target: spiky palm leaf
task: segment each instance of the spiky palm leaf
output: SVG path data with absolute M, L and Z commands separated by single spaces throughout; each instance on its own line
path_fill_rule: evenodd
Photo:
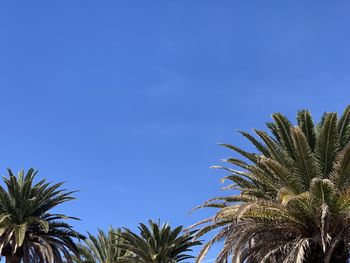
M 9 177 L 3 177 L 5 187 L 0 186 L 0 254 L 5 257 L 7 262 L 38 262 L 38 263 L 72 261 L 69 253 L 78 253 L 77 247 L 74 241 L 75 238 L 84 238 L 78 233 L 68 224 L 62 221 L 68 219 L 78 219 L 60 214 L 49 214 L 50 210 L 60 204 L 75 199 L 70 195 L 74 192 L 69 192 L 64 189 L 60 189 L 62 183 L 54 184 L 49 183 L 44 179 L 37 183 L 33 183 L 37 172 L 31 169 L 25 175 L 23 170 L 16 176 L 9 170 Z
M 118 246 L 123 242 L 122 238 L 120 237 L 121 231 L 120 229 L 114 229 L 110 227 L 107 234 L 103 230 L 98 230 L 98 234 L 96 237 L 88 232 L 88 239 L 84 240 L 84 244 L 80 244 L 78 245 L 80 257 L 74 257 L 74 261 L 80 263 L 116 263 L 118 259 L 125 255 L 127 252 L 123 249 Z
M 217 228 L 218 233 L 203 247 L 196 261 L 201 262 L 212 245 L 219 241 L 224 241 L 223 247 L 215 262 L 226 263 L 232 256 L 232 262 L 299 262 L 347 262 L 349 257 L 350 223 L 350 107 L 347 108 L 339 120 L 336 113 L 326 113 L 320 122 L 316 126 L 308 110 L 299 111 L 297 115 L 297 126 L 293 126 L 289 120 L 279 113 L 273 115 L 274 122 L 266 124 L 272 135 L 262 131 L 255 131 L 260 140 L 247 133 L 241 133 L 257 148 L 257 153 L 249 153 L 235 146 L 223 144 L 248 160 L 228 158 L 226 162 L 240 168 L 240 170 L 224 167 L 219 167 L 232 173 L 224 179 L 233 182 L 229 188 L 239 190 L 228 196 L 211 199 L 199 207 L 215 207 L 219 209 L 214 217 L 195 224 L 194 228 L 201 226 L 195 237 L 199 237 Z
M 138 227 L 140 231 L 140 235 L 134 233 L 128 229 L 125 229 L 120 235 L 124 241 L 119 247 L 124 249 L 130 253 L 130 254 L 120 258 L 117 262 L 120 263 L 176 263 L 188 259 L 193 258 L 193 256 L 188 254 L 188 252 L 192 251 L 191 247 L 201 244 L 200 241 L 193 240 L 193 232 L 182 234 L 181 235 L 183 227 L 181 226 L 171 229 L 170 225 L 166 224 L 160 225 L 160 223 L 154 223 L 153 221 L 149 221 L 149 227 L 142 223 Z

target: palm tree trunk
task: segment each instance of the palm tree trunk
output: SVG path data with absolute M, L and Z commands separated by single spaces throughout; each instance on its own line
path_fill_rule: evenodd
M 323 251 L 313 251 L 305 258 L 304 263 L 323 263 L 325 262 L 324 255 Z
M 346 243 L 342 242 L 334 249 L 334 250 L 329 261 L 327 261 L 327 262 L 334 263 L 348 263 L 350 254 L 349 253 L 349 247 L 344 244 Z M 326 255 L 323 251 L 319 246 L 311 245 L 310 248 L 309 252 L 306 257 L 304 261 L 304 263 L 322 263 L 326 262 Z
M 338 246 L 337 246 L 332 254 L 332 256 L 330 262 L 334 262 L 345 263 L 349 262 L 349 248 L 347 244 L 344 243 L 346 242 L 340 242 Z
M 6 263 L 20 263 L 21 259 L 21 258 L 15 255 L 11 256 L 7 256 L 6 259 Z

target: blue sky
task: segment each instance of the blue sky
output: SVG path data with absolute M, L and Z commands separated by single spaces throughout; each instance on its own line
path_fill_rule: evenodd
M 230 156 L 230 152 L 216 145 L 219 141 L 250 148 L 236 131 L 263 128 L 273 112 L 280 111 L 293 119 L 298 109 L 309 108 L 317 119 L 325 110 L 341 112 L 349 102 L 350 76 L 350 3 L 346 1 L 150 1 L 126 1 L 1 1 L 0 7 L 0 171 L 3 175 L 8 166 L 15 170 L 32 167 L 39 169 L 39 177 L 47 177 L 53 181 L 67 181 L 66 188 L 80 190 L 77 200 L 61 207 L 60 211 L 80 217 L 83 221 L 73 224 L 80 230 L 94 232 L 97 227 L 105 229 L 110 225 L 134 228 L 137 224 L 150 218 L 169 221 L 174 225 L 188 225 L 214 213 L 209 210 L 199 211 L 189 216 L 190 209 L 207 199 L 222 194 L 219 179 L 223 173 L 209 169 L 211 165 L 220 164 L 220 159 Z M 215 248 L 209 257 L 216 254 Z

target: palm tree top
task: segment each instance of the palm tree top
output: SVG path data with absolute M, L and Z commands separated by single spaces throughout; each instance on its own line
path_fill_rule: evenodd
M 37 182 L 33 182 L 38 172 L 30 168 L 26 174 L 23 169 L 16 177 L 10 169 L 8 169 L 9 177 L 3 177 L 5 185 L 0 187 L 0 254 L 8 258 L 16 259 L 15 261 L 23 259 L 26 263 L 29 260 L 36 262 L 62 262 L 62 257 L 71 262 L 69 252 L 77 253 L 77 248 L 73 239 L 79 239 L 85 237 L 73 230 L 72 226 L 63 221 L 69 219 L 79 219 L 62 214 L 54 213 L 50 213 L 50 210 L 62 203 L 76 199 L 71 195 L 76 191 L 69 191 L 61 188 L 63 183 L 52 184 L 45 179 Z
M 139 235 L 126 228 L 123 231 L 120 235 L 123 239 L 123 243 L 119 246 L 130 253 L 126 255 L 118 260 L 118 263 L 171 263 L 180 262 L 187 259 L 193 258 L 193 256 L 187 253 L 192 251 L 192 247 L 201 244 L 201 242 L 194 239 L 193 232 L 186 233 L 182 233 L 184 227 L 180 226 L 172 229 L 168 222 L 161 225 L 160 221 L 156 222 L 149 220 L 148 225 L 140 223 L 138 227 L 140 233 Z
M 14 175 L 11 169 L 8 169 L 8 177 L 3 176 L 3 180 L 7 189 L 0 185 L 0 196 L 1 204 L 0 211 L 16 214 L 19 220 L 24 220 L 28 215 L 33 216 L 39 216 L 45 214 L 51 209 L 62 203 L 76 199 L 71 195 L 77 191 L 68 191 L 65 189 L 60 189 L 64 182 L 53 184 L 44 179 L 36 183 L 35 184 L 34 180 L 38 172 L 31 168 L 25 175 L 24 169 L 20 171 L 17 176 Z M 67 217 L 62 215 L 62 219 Z
M 78 244 L 80 257 L 74 257 L 74 261 L 80 263 L 116 263 L 118 259 L 126 254 L 125 250 L 118 247 L 118 245 L 122 244 L 122 238 L 120 237 L 121 231 L 119 228 L 114 228 L 110 226 L 108 231 L 106 234 L 103 230 L 99 229 L 97 235 L 94 235 L 88 232 L 88 238 L 84 240 L 84 244 Z
M 350 105 L 340 117 L 335 112 L 326 112 L 318 123 L 314 122 L 309 110 L 302 110 L 297 113 L 297 125 L 293 125 L 282 113 L 276 113 L 272 115 L 273 122 L 267 122 L 268 131 L 254 130 L 256 137 L 248 132 L 239 131 L 256 148 L 256 152 L 250 152 L 230 144 L 221 144 L 239 155 L 224 160 L 227 165 L 214 167 L 227 171 L 230 175 L 223 177 L 222 182 L 227 181 L 231 184 L 224 189 L 233 191 L 227 196 L 217 197 L 204 203 L 201 207 L 215 207 L 219 211 L 212 217 L 197 223 L 192 227 L 202 226 L 195 236 L 199 237 L 215 229 L 220 231 L 203 247 L 196 261 L 201 262 L 212 245 L 221 240 L 225 241 L 223 247 L 217 258 L 217 262 L 224 263 L 231 257 L 237 262 L 322 262 L 345 262 L 349 254 L 350 234 L 347 230 L 350 222 Z

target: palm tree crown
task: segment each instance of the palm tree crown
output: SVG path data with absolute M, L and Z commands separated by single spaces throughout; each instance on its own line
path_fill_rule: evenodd
M 69 192 L 60 189 L 62 183 L 54 184 L 50 184 L 44 179 L 37 183 L 33 182 L 37 172 L 31 169 L 25 175 L 23 170 L 16 176 L 9 170 L 9 177 L 3 179 L 6 187 L 0 186 L 0 255 L 6 257 L 6 262 L 40 262 L 62 262 L 64 258 L 66 261 L 71 262 L 70 252 L 77 254 L 77 248 L 73 240 L 75 238 L 84 238 L 79 234 L 73 230 L 71 226 L 61 220 L 70 219 L 77 219 L 60 214 L 49 214 L 50 210 L 60 204 L 75 199 L 70 195 L 74 192 Z
M 85 245 L 78 245 L 80 257 L 75 257 L 75 261 L 79 263 L 116 263 L 118 259 L 125 255 L 126 251 L 118 246 L 118 245 L 122 244 L 121 231 L 120 229 L 114 229 L 111 227 L 107 234 L 101 230 L 98 230 L 98 234 L 97 237 L 89 233 L 88 235 L 88 239 L 84 240 Z
M 245 158 L 227 158 L 225 162 L 234 166 L 233 168 L 219 166 L 215 167 L 229 171 L 229 175 L 222 179 L 232 182 L 226 189 L 236 190 L 232 195 L 211 199 L 200 207 L 213 207 L 219 209 L 215 215 L 198 223 L 192 227 L 202 226 L 196 237 L 201 236 L 215 229 L 219 230 L 212 239 L 205 244 L 196 261 L 201 262 L 212 244 L 222 240 L 224 245 L 215 262 L 226 263 L 231 256 L 233 262 L 345 262 L 349 259 L 350 224 L 350 105 L 338 120 L 337 113 L 325 113 L 321 121 L 315 124 L 308 110 L 299 111 L 297 115 L 297 123 L 295 127 L 284 115 L 277 113 L 272 115 L 273 122 L 267 124 L 270 134 L 260 130 L 254 130 L 259 139 L 246 132 L 239 132 L 256 147 L 257 153 L 250 153 L 230 144 L 222 144 Z
M 193 240 L 193 232 L 181 234 L 183 228 L 180 226 L 173 229 L 167 224 L 160 225 L 160 223 L 154 223 L 153 221 L 149 221 L 149 227 L 142 223 L 138 227 L 140 231 L 140 236 L 127 229 L 123 230 L 121 236 L 125 241 L 119 246 L 130 253 L 116 261 L 119 263 L 175 263 L 194 257 L 186 253 L 192 251 L 190 247 L 201 244 L 200 241 Z

